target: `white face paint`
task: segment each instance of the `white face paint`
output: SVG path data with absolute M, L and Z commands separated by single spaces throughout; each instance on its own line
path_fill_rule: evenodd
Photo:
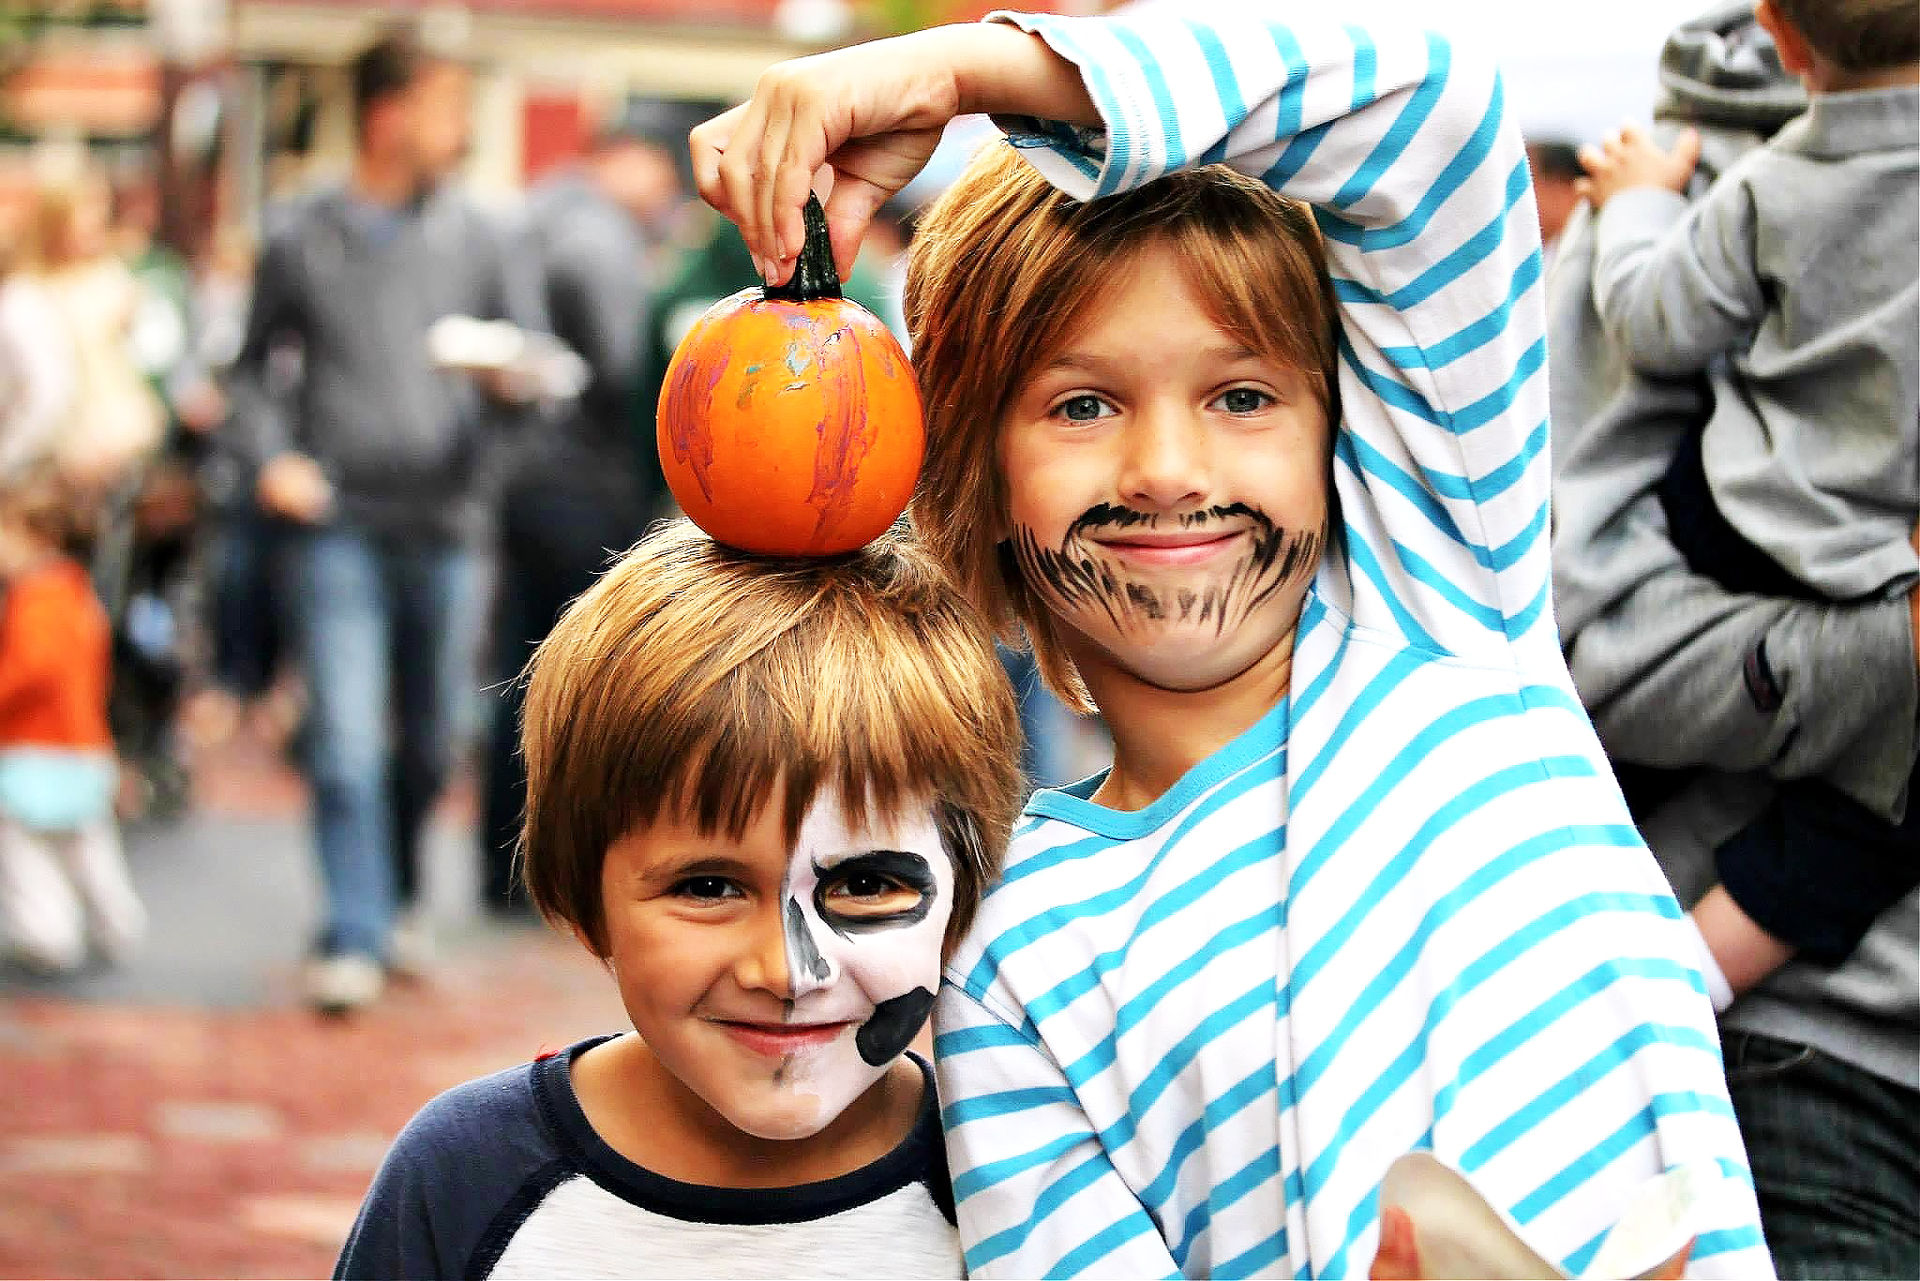
M 734 1127 L 764 1139 L 800 1139 L 820 1133 L 884 1076 L 923 1024 L 939 980 L 943 937 L 953 906 L 954 874 L 935 805 L 923 801 L 850 831 L 837 793 L 827 790 L 815 798 L 794 841 L 788 839 L 777 805 L 766 805 L 737 840 L 713 834 L 679 820 L 664 820 L 613 843 L 601 870 L 609 959 L 634 1027 L 663 1067 Z
M 802 824 L 786 873 L 781 908 L 792 997 L 786 1016 L 789 1027 L 841 1027 L 840 1033 L 789 1053 L 775 1075 L 775 1086 L 818 1100 L 818 1126 L 822 1128 L 882 1077 L 925 1023 L 939 984 L 942 943 L 953 903 L 954 873 L 930 805 L 921 805 L 893 821 L 871 817 L 859 830 L 847 828 L 838 794 L 830 787 L 817 796 Z

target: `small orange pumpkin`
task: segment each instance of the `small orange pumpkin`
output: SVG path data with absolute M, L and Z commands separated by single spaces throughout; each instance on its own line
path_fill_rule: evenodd
M 667 369 L 658 409 L 657 448 L 668 485 L 685 514 L 716 540 L 745 551 L 776 555 L 823 555 L 858 549 L 886 530 L 905 508 L 916 480 L 925 444 L 921 402 L 905 353 L 883 323 L 860 305 L 841 296 L 821 207 L 811 196 L 806 209 L 807 241 L 788 285 L 746 289 L 712 306 L 682 339 Z

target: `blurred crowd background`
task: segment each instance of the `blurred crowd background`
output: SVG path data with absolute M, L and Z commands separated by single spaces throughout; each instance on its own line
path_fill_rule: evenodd
M 0 1273 L 261 1273 L 322 1271 L 387 1136 L 436 1088 L 615 1018 L 568 950 L 540 941 L 510 883 L 518 802 L 512 677 L 559 610 L 614 550 L 671 509 L 653 458 L 653 406 L 667 354 L 701 310 L 754 279 L 739 238 L 690 192 L 686 130 L 749 93 L 761 69 L 782 58 L 991 11 L 976 0 L 492 0 L 404 7 L 349 0 L 15 0 L 0 9 L 0 572 L 11 600 L 0 648 L 0 811 L 20 792 L 76 814 L 59 842 L 11 832 L 35 852 L 0 879 L 0 1072 L 14 1086 L 0 1128 Z M 1683 0 L 1576 6 L 1479 0 L 1422 18 L 1460 26 L 1500 56 L 1533 162 L 1548 245 L 1573 207 L 1574 146 L 1651 109 L 1661 38 L 1699 5 Z M 903 257 L 915 217 L 990 130 L 957 121 L 933 166 L 880 217 L 848 288 L 898 330 Z M 1009 653 L 1025 705 L 1032 781 L 1063 783 L 1103 764 L 1101 728 L 1068 715 Z M 27 672 L 58 702 L 58 754 L 21 761 L 11 685 Z M 356 421 L 351 388 L 378 387 L 405 409 Z M 1023 7 L 1093 13 L 1119 4 L 1050 0 Z M 483 321 L 418 342 L 427 318 Z M 384 65 L 364 55 L 384 35 L 396 41 Z M 303 1007 L 366 1018 L 317 1024 Z M 450 69 L 433 90 L 415 65 Z M 298 1080 L 304 1102 L 272 1101 Z

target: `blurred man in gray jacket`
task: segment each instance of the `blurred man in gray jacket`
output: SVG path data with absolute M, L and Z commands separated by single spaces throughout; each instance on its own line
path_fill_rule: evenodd
M 1920 723 L 1920 684 L 1911 602 L 1904 594 L 1844 603 L 1735 592 L 1689 567 L 1661 494 L 1669 474 L 1713 413 L 1740 410 L 1740 387 L 1724 365 L 1692 378 L 1636 376 L 1608 341 L 1592 301 L 1593 245 L 1591 222 L 1577 215 L 1565 237 L 1549 288 L 1550 375 L 1555 443 L 1555 597 L 1573 676 L 1636 806 L 1643 833 L 1683 903 L 1690 906 L 1719 879 L 1715 854 L 1772 806 L 1782 785 L 1817 778 L 1884 822 L 1898 822 L 1916 799 L 1908 795 Z M 1730 1006 L 1721 1022 L 1731 1094 L 1750 1153 L 1766 1236 L 1783 1277 L 1920 1276 L 1920 1234 L 1911 1208 L 1920 1201 L 1920 890 L 1883 912 L 1843 964 L 1795 960 Z M 1701 186 L 1806 108 L 1803 92 L 1788 76 L 1743 3 L 1718 10 L 1676 31 L 1662 57 L 1660 128 L 1669 135 L 1690 124 L 1702 132 Z M 1646 767 L 1655 786 L 1632 786 Z
M 592 583 L 613 554 L 633 542 L 662 499 L 650 442 L 635 439 L 635 399 L 643 382 L 649 298 L 655 288 L 648 265 L 652 238 L 683 198 L 675 163 L 648 118 L 624 108 L 603 121 L 580 160 L 544 180 L 529 195 L 516 256 L 537 283 L 545 327 L 584 359 L 589 378 L 578 398 L 557 403 L 520 443 L 506 488 L 501 531 L 494 659 L 502 692 L 492 733 L 484 818 L 484 899 L 490 909 L 508 914 L 528 911 L 511 866 L 525 790 L 524 766 L 516 750 L 521 690 L 514 679 L 567 604 Z
M 395 918 L 416 896 L 416 853 L 424 820 L 441 790 L 477 678 L 475 645 L 483 611 L 483 555 L 497 493 L 507 382 L 433 366 L 427 330 L 448 315 L 535 320 L 512 299 L 506 253 L 496 229 L 446 181 L 466 150 L 469 82 L 465 69 L 404 29 L 378 38 L 352 65 L 358 143 L 349 180 L 317 193 L 278 221 L 260 256 L 245 344 L 234 369 L 232 433 L 239 453 L 257 467 L 257 501 L 284 528 L 277 591 L 311 699 L 304 757 L 314 796 L 316 839 L 326 893 L 326 921 L 306 976 L 308 998 L 322 1010 L 344 1013 L 378 997 L 387 969 L 421 962 L 419 922 L 397 932 Z M 271 391 L 276 351 L 298 350 L 302 372 L 287 414 Z

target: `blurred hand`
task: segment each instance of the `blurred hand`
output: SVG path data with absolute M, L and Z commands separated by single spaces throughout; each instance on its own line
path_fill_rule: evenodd
M 1405 1210 L 1391 1205 L 1383 1210 L 1376 1258 L 1368 1274 L 1371 1281 L 1417 1281 L 1427 1275 L 1420 1270 L 1413 1222 Z M 1694 1244 L 1690 1242 L 1664 1265 L 1648 1275 L 1651 1281 L 1681 1281 Z
M 528 372 L 505 367 L 476 370 L 473 376 L 484 394 L 496 403 L 512 408 L 522 407 L 533 402 L 538 397 L 539 387 L 536 377 Z
M 263 466 L 258 477 L 256 491 L 260 506 L 269 513 L 304 524 L 317 524 L 329 514 L 333 503 L 333 488 L 318 463 L 304 454 L 289 452 L 278 455 Z
M 202 379 L 194 383 L 176 398 L 175 412 L 183 427 L 197 435 L 203 435 L 220 425 L 226 416 L 227 404 L 226 398 L 217 385 L 211 381 Z
M 1633 126 L 1625 126 L 1609 135 L 1599 147 L 1587 146 L 1580 149 L 1579 158 L 1588 176 L 1575 182 L 1576 191 L 1599 209 L 1618 192 L 1647 186 L 1683 193 L 1699 162 L 1701 146 L 1699 131 L 1689 128 L 1682 132 L 1671 151 L 1664 150 Z
M 1413 1224 L 1406 1211 L 1396 1206 L 1383 1208 L 1376 1258 L 1368 1273 L 1370 1281 L 1417 1281 L 1422 1275 L 1419 1269 Z

